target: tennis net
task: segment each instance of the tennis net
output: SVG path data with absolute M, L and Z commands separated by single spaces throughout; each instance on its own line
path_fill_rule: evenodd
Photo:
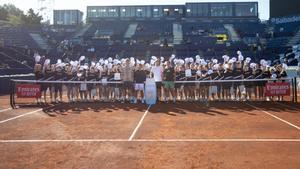
M 286 78 L 282 79 L 250 79 L 228 80 L 209 80 L 187 81 L 175 81 L 173 85 L 167 85 L 163 82 L 157 84 L 155 93 L 160 101 L 170 101 L 170 100 L 194 102 L 209 101 L 290 101 L 297 102 L 297 85 L 296 78 Z M 53 104 L 63 102 L 69 102 L 73 103 L 78 102 L 130 102 L 132 97 L 143 102 L 144 101 L 145 85 L 141 85 L 137 88 L 134 83 L 128 84 L 121 81 L 109 81 L 101 79 L 103 80 L 85 81 L 57 81 L 35 80 L 11 80 L 11 99 L 10 99 L 12 107 L 19 105 L 34 105 Z

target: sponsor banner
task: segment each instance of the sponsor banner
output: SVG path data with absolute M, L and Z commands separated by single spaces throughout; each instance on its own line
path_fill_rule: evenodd
M 41 86 L 37 84 L 20 84 L 16 86 L 17 91 L 16 94 L 17 92 L 17 97 L 20 98 L 36 98 L 41 97 Z
M 290 94 L 290 83 L 286 82 L 277 82 L 275 83 L 266 83 L 265 91 L 265 95 L 268 96 L 289 96 Z

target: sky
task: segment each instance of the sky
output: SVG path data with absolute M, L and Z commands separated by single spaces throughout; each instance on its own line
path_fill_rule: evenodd
M 86 6 L 90 6 L 121 5 L 157 5 L 170 4 L 168 5 L 184 4 L 187 2 L 246 2 L 258 2 L 259 10 L 259 15 L 260 19 L 264 20 L 268 20 L 269 18 L 269 1 L 271 0 L 153 0 L 149 1 L 145 0 L 146 1 L 138 0 L 51 0 L 54 1 L 54 9 L 78 9 L 85 13 L 86 13 Z M 33 8 L 34 10 L 38 9 L 38 0 L 0 0 L 0 5 L 2 5 L 6 3 L 11 3 L 13 4 L 24 11 L 26 11 L 30 8 Z

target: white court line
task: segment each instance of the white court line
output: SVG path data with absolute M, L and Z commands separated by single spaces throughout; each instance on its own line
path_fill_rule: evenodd
M 150 104 L 144 114 L 140 120 L 138 124 L 131 135 L 128 140 L 131 141 L 134 137 L 136 133 L 141 125 L 149 110 L 151 106 Z
M 67 142 L 71 143 L 80 142 L 300 142 L 300 139 L 212 139 L 206 138 L 208 139 L 134 139 L 130 140 L 126 139 L 74 139 L 66 140 L 62 139 L 54 140 L 0 140 L 0 143 L 34 143 L 53 142 Z
M 276 116 L 264 110 L 262 110 L 262 109 L 248 103 L 244 103 L 256 109 L 260 110 L 266 114 L 273 117 L 274 118 L 283 122 L 299 130 L 300 130 L 300 127 L 287 121 Z
M 4 109 L 0 110 L 0 113 L 3 112 L 13 109 L 11 108 L 6 108 L 8 109 Z
M 32 114 L 40 111 L 44 109 L 37 109 L 37 110 L 26 113 L 21 115 L 17 116 L 4 120 L 0 121 L 0 124 L 13 120 L 18 118 Z

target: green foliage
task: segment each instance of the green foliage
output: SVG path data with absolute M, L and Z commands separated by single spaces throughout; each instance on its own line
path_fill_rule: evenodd
M 42 20 L 42 15 L 41 17 L 38 13 L 34 13 L 34 10 L 31 8 L 30 8 L 25 16 L 23 16 L 23 19 L 26 25 L 40 25 Z
M 5 4 L 2 6 L 8 13 L 8 15 L 21 16 L 23 15 L 23 11 L 18 8 L 12 4 Z
M 8 16 L 8 11 L 2 6 L 0 6 L 0 20 L 7 20 Z
M 22 16 L 9 15 L 7 19 L 9 23 L 15 26 L 23 25 L 24 24 Z
M 27 14 L 25 15 L 22 10 L 21 10 L 12 4 L 5 4 L 2 6 L 0 6 L 0 20 L 5 20 L 9 22 L 14 25 L 30 25 L 28 26 L 35 25 L 40 25 L 42 20 L 42 16 L 40 16 L 37 12 L 36 14 L 32 8 L 28 10 Z

